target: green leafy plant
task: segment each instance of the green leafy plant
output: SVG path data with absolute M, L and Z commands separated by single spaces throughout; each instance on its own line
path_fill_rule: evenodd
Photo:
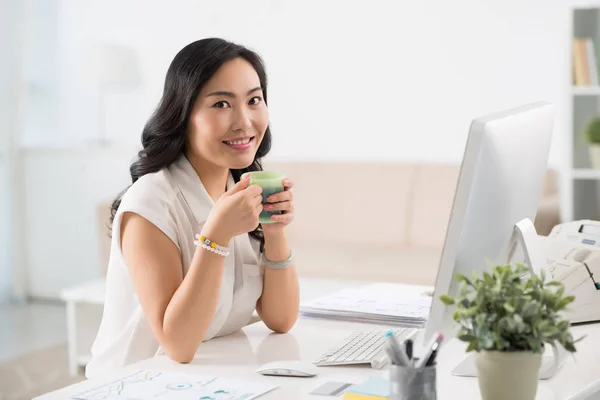
M 527 267 L 519 263 L 514 268 L 509 265 L 500 265 L 493 267 L 491 273 L 485 271 L 481 277 L 474 271 L 472 281 L 460 273 L 455 276 L 459 283 L 459 294 L 456 299 L 446 295 L 440 296 L 440 300 L 447 305 L 456 305 L 454 319 L 459 325 L 457 336 L 459 340 L 469 343 L 466 351 L 523 351 L 542 352 L 546 343 L 553 344 L 557 342 L 570 352 L 575 352 L 575 341 L 569 330 L 570 323 L 561 316 L 561 312 L 574 300 L 574 296 L 565 296 L 562 283 L 555 281 L 546 282 L 544 271 L 539 276 L 533 274 L 527 279 L 522 278 L 530 271 Z
M 585 135 L 586 139 L 589 144 L 600 144 L 600 118 L 592 118 L 587 124 L 585 128 Z

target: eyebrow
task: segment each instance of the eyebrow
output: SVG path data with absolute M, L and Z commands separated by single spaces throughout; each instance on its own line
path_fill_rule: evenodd
M 223 96 L 233 98 L 237 97 L 234 93 L 226 91 L 216 91 L 208 94 L 207 93 L 207 97 L 214 96 Z M 262 87 L 259 86 L 252 89 L 247 92 L 247 96 L 257 91 L 262 91 Z

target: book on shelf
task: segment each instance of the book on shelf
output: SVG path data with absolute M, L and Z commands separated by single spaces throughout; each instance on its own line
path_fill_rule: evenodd
M 576 86 L 598 86 L 599 82 L 598 76 L 599 74 L 597 61 L 600 48 L 597 43 L 595 43 L 593 39 L 586 37 L 574 37 L 572 46 L 573 70 L 573 84 Z

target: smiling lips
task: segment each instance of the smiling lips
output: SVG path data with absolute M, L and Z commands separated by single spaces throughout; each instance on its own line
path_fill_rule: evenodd
M 244 137 L 246 138 L 242 138 L 229 141 L 223 141 L 223 143 L 227 145 L 231 148 L 237 150 L 244 150 L 249 148 L 254 137 Z

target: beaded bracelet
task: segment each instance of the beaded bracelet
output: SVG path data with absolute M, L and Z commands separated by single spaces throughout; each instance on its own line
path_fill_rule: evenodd
M 196 239 L 194 242 L 195 245 L 201 247 L 205 249 L 213 252 L 222 256 L 227 256 L 231 253 L 227 247 L 221 246 L 212 241 L 205 236 L 196 233 Z
M 262 263 L 266 266 L 273 269 L 284 269 L 291 265 L 293 261 L 293 257 L 290 249 L 290 254 L 288 258 L 285 260 L 276 262 L 268 260 L 264 254 L 265 253 L 261 253 Z

